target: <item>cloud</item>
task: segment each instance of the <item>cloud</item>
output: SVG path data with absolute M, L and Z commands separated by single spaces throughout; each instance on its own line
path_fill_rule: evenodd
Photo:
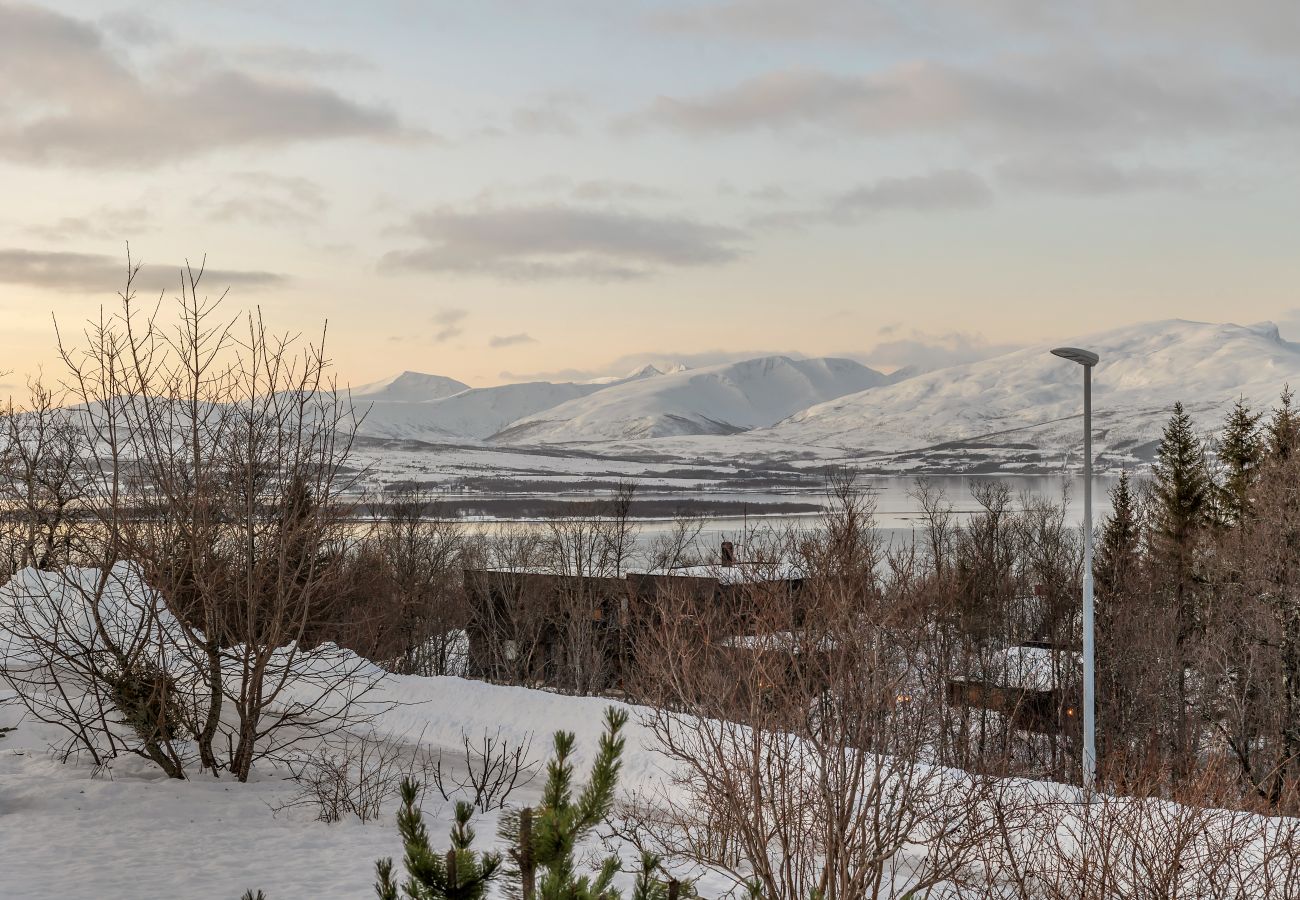
M 713 93 L 684 98 L 661 96 L 624 127 L 660 127 L 694 135 L 704 135 L 813 128 L 841 134 L 878 137 L 903 134 L 964 132 L 1009 140 L 1033 137 L 1057 141 L 1098 136 L 1171 140 L 1193 133 L 1217 135 L 1227 130 L 1294 128 L 1300 108 L 1297 97 L 1278 88 L 1235 78 L 1209 65 L 1176 69 L 1153 62 L 1118 62 L 1060 56 L 1007 61 L 994 70 L 927 61 L 913 62 L 864 74 L 844 74 L 815 69 L 788 69 L 764 73 Z
M 1084 38 L 1101 38 L 1113 45 L 1128 43 L 1147 45 L 1174 37 L 1181 42 L 1200 40 L 1292 54 L 1300 33 L 1300 10 L 1289 0 L 1239 0 L 1231 4 L 1216 0 L 1089 0 L 1087 4 L 1025 2 L 1021 0 L 984 0 L 977 4 L 954 4 L 945 0 L 909 0 L 905 3 L 865 2 L 861 0 L 706 0 L 652 12 L 644 19 L 651 28 L 664 33 L 699 37 L 788 43 L 814 40 L 882 45 L 969 47 L 1018 37 L 1076 47 Z
M 442 343 L 464 333 L 464 329 L 460 324 L 468 315 L 468 311 L 460 308 L 448 308 L 439 311 L 432 318 L 433 323 L 439 327 L 433 338 L 433 343 Z
M 105 33 L 128 43 L 138 45 L 154 45 L 173 39 L 174 33 L 153 18 L 134 11 L 120 10 L 103 15 L 99 20 L 99 24 Z
M 150 210 L 144 206 L 124 207 L 103 206 L 82 216 L 65 216 L 50 224 L 28 226 L 26 230 L 29 234 L 47 241 L 61 242 L 72 241 L 114 241 L 120 243 L 141 234 L 154 230 L 153 216 Z
M 196 198 L 195 205 L 213 220 L 225 222 L 246 222 L 263 225 L 296 225 L 319 221 L 329 204 L 321 187 L 309 179 L 297 176 L 285 176 L 262 172 L 240 172 L 222 179 L 221 184 Z
M 470 132 L 468 138 L 509 138 L 521 136 L 573 136 L 580 132 L 579 114 L 589 105 L 587 99 L 580 94 L 556 91 L 535 96 L 509 110 L 503 117 L 499 115 L 489 119 L 489 123 Z
M 509 335 L 491 337 L 488 343 L 490 348 L 502 348 L 521 344 L 534 343 L 538 341 L 527 333 L 517 333 Z
M 595 178 L 577 179 L 567 176 L 554 174 L 518 182 L 498 182 L 484 188 L 475 194 L 473 201 L 478 207 L 489 207 L 500 204 L 523 205 L 520 198 L 525 196 L 545 198 L 550 202 L 557 202 L 562 199 L 577 201 L 582 205 L 602 202 L 611 204 L 615 201 L 639 201 L 667 199 L 673 196 L 671 192 L 660 186 L 629 180 L 610 178 Z
M 595 179 L 575 182 L 569 192 L 574 199 L 585 201 L 596 201 L 622 199 L 658 199 L 670 196 L 669 192 L 664 189 L 635 182 L 605 179 Z
M 385 271 L 416 271 L 484 275 L 513 280 L 563 279 L 624 280 L 647 277 L 665 268 L 716 265 L 732 261 L 740 255 L 737 245 L 745 235 L 736 229 L 699 223 L 687 219 L 551 204 L 521 207 L 483 207 L 468 211 L 443 208 L 413 217 L 407 230 L 423 240 L 422 247 L 388 252 L 380 262 Z
M 653 29 L 675 34 L 787 41 L 827 37 L 842 39 L 878 38 L 883 34 L 896 34 L 907 22 L 892 4 L 873 3 L 860 0 L 726 0 L 651 12 L 647 20 Z
M 998 167 L 998 179 L 1005 184 L 1039 191 L 1096 196 L 1195 188 L 1200 182 L 1192 172 L 1144 165 L 1125 166 L 1107 160 L 1057 156 L 1040 156 L 1009 161 Z
M 40 251 L 16 248 L 0 248 L 0 282 L 69 293 L 110 293 L 123 287 L 126 274 L 125 258 L 106 255 L 69 252 Z M 269 272 L 209 269 L 204 273 L 204 283 L 219 289 L 227 287 L 254 288 L 274 287 L 288 281 L 284 275 Z M 141 291 L 162 291 L 178 288 L 181 266 L 150 265 L 141 269 L 135 285 Z
M 241 62 L 264 69 L 291 72 L 317 72 L 330 73 L 342 70 L 370 70 L 374 68 L 373 63 L 358 55 L 344 51 L 316 49 L 279 45 L 275 46 L 258 46 L 242 48 L 234 52 L 234 57 Z
M 887 370 L 907 368 L 920 372 L 973 362 L 993 357 L 1019 348 L 1016 344 L 990 342 L 982 334 L 957 331 L 933 333 L 915 329 L 904 333 L 896 323 L 880 328 L 878 333 L 886 339 L 865 351 L 846 354 L 876 368 Z
M 411 134 L 391 111 L 345 98 L 328 87 L 301 79 L 271 78 L 221 63 L 196 52 L 192 64 L 137 69 L 101 26 L 36 7 L 0 4 L 0 157 L 27 163 L 55 163 L 93 167 L 137 167 L 202 155 L 224 147 L 284 145 L 297 142 L 349 137 L 392 138 Z
M 547 134 L 570 135 L 578 133 L 579 127 L 575 112 L 586 104 L 584 100 L 573 95 L 556 93 L 547 95 L 532 103 L 515 108 L 510 115 L 510 123 L 515 133 L 531 135 Z
M 993 199 L 993 192 L 983 178 L 974 173 L 958 170 L 942 170 L 922 175 L 884 178 L 831 197 L 822 207 L 799 210 L 787 210 L 765 214 L 757 218 L 753 224 L 760 226 L 795 227 L 819 224 L 852 224 L 872 215 L 895 211 L 928 212 L 975 209 L 989 205 Z

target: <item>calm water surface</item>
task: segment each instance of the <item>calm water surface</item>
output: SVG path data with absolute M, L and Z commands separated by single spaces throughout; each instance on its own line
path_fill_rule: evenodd
M 968 516 L 979 509 L 970 492 L 977 483 L 995 480 L 1008 486 L 1017 502 L 1021 497 L 1040 497 L 1067 501 L 1067 519 L 1074 524 L 1081 524 L 1083 517 L 1083 478 L 1076 477 L 1068 479 L 1058 476 L 927 476 L 926 481 L 941 491 L 959 518 Z M 820 494 L 757 492 L 753 493 L 729 492 L 724 495 L 710 491 L 708 498 L 733 500 L 753 504 L 748 515 L 704 518 L 699 543 L 704 547 L 715 546 L 725 539 L 741 543 L 763 532 L 793 527 L 816 527 L 819 517 L 814 513 L 763 515 L 764 503 L 797 500 L 820 501 Z M 891 476 L 863 480 L 875 494 L 877 526 L 893 545 L 922 539 L 924 525 L 919 507 L 910 494 L 915 488 L 914 478 Z M 1116 478 L 1104 477 L 1093 479 L 1094 522 L 1110 514 L 1109 492 L 1116 482 Z M 671 520 L 639 520 L 637 524 L 637 544 L 646 546 L 675 527 Z M 539 520 L 503 521 L 472 521 L 470 528 L 486 533 L 519 528 L 546 529 L 547 523 Z M 655 498 L 662 495 L 648 489 L 637 496 Z

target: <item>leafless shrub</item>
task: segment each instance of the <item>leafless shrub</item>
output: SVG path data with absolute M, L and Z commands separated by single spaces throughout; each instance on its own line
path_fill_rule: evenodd
M 425 785 L 437 767 L 437 759 L 417 741 L 412 745 L 366 734 L 343 733 L 323 743 L 312 752 L 286 762 L 299 791 L 271 809 L 277 813 L 283 810 L 305 808 L 316 812 L 318 821 L 333 823 L 353 816 L 361 822 L 373 821 L 380 816 L 384 803 L 398 794 L 402 780 L 409 777 Z
M 188 667 L 176 644 L 177 632 L 159 593 L 145 586 L 134 568 L 124 563 L 105 569 L 68 569 L 58 572 L 24 571 L 2 588 L 5 601 L 0 603 L 0 657 L 4 662 L 4 675 L 32 719 L 61 728 L 68 738 L 55 749 L 63 758 L 84 754 L 98 767 L 125 753 L 153 760 L 169 777 L 182 778 L 189 759 L 187 741 L 193 734 L 187 726 L 203 695 L 201 674 Z
M 444 800 L 464 799 L 482 812 L 503 808 L 514 790 L 527 786 L 536 776 L 540 763 L 531 759 L 532 734 L 519 743 L 513 743 L 502 737 L 499 727 L 495 734 L 484 731 L 480 740 L 474 740 L 462 730 L 462 746 L 466 769 L 464 774 L 456 774 L 451 765 L 444 767 L 444 753 L 439 750 L 429 777 Z

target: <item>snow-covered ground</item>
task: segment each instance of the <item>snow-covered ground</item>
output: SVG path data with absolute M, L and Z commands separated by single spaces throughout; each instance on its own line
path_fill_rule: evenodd
M 272 811 L 297 793 L 285 770 L 263 766 L 249 784 L 195 777 L 192 781 L 168 780 L 143 761 L 123 759 L 101 772 L 81 762 L 59 763 L 46 748 L 61 735 L 29 719 L 0 739 L 0 896 L 8 900 L 99 900 L 165 898 L 237 898 L 247 888 L 262 888 L 270 899 L 309 898 L 349 900 L 373 896 L 374 859 L 402 854 L 394 822 L 396 803 L 391 801 L 378 822 L 321 824 L 307 808 Z M 410 742 L 418 738 L 427 749 L 444 748 L 452 759 L 461 751 L 461 729 L 475 736 L 487 731 L 517 741 L 534 734 L 533 753 L 539 760 L 548 753 L 551 732 L 562 728 L 578 734 L 579 770 L 592 757 L 608 700 L 568 697 L 453 678 L 394 677 L 385 688 L 386 697 L 404 704 L 381 716 L 375 727 L 390 740 Z M 655 778 L 658 757 L 650 750 L 648 735 L 633 721 L 627 728 L 628 750 L 621 784 L 631 787 Z M 422 804 L 436 847 L 446 848 L 451 806 L 434 793 Z M 11 691 L 0 690 L 0 729 L 13 726 L 21 716 Z M 481 850 L 495 844 L 496 813 L 475 817 Z M 538 800 L 541 776 L 511 797 L 511 803 L 526 804 Z
M 250 784 L 202 776 L 192 764 L 190 781 L 170 780 L 144 759 L 126 755 L 96 769 L 85 756 L 62 759 L 69 733 L 54 725 L 69 710 L 86 711 L 84 680 L 62 660 L 102 656 L 107 646 L 132 647 L 144 663 L 165 669 L 183 692 L 197 671 L 181 648 L 187 637 L 130 565 L 120 562 L 101 586 L 94 569 L 68 569 L 61 573 L 23 570 L 0 590 L 0 898 L 238 897 L 246 887 L 263 888 L 271 898 L 368 896 L 376 857 L 401 855 L 390 802 L 380 820 L 363 825 L 352 819 L 329 826 L 316 821 L 317 809 L 284 805 L 301 794 L 284 759 L 323 748 L 320 738 L 308 740 L 255 768 Z M 464 739 L 493 735 L 517 747 L 529 742 L 535 763 L 546 758 L 555 729 L 573 731 L 579 738 L 579 762 L 592 759 L 608 700 L 568 697 L 459 679 L 388 675 L 354 654 L 326 645 L 307 658 L 279 651 L 271 664 L 289 679 L 279 701 L 335 707 L 339 694 L 323 694 L 313 671 L 350 672 L 355 684 L 379 685 L 363 702 L 373 717 L 357 720 L 351 731 L 378 745 L 399 750 L 402 760 L 443 751 L 449 774 L 465 772 Z M 623 785 L 637 788 L 655 777 L 656 763 L 643 730 L 634 722 L 628 726 Z M 431 793 L 424 803 L 433 835 L 444 845 L 452 805 Z M 484 815 L 477 825 L 487 847 L 493 842 L 496 815 Z M 509 799 L 514 804 L 535 802 L 542 784 L 539 780 Z M 18 687 L 42 709 L 38 717 L 25 712 L 13 688 Z M 46 655 L 51 644 L 65 648 L 71 657 Z M 227 675 L 232 686 L 240 684 L 236 663 Z M 327 738 L 337 748 L 341 734 Z
M 225 779 L 168 780 L 141 759 L 121 758 L 98 770 L 78 758 L 62 763 L 49 750 L 61 737 L 56 729 L 23 717 L 11 691 L 0 681 L 0 896 L 8 900 L 148 900 L 152 898 L 237 898 L 247 889 L 261 889 L 269 899 L 306 898 L 341 900 L 372 896 L 375 859 L 402 856 L 391 799 L 376 821 L 320 823 L 311 807 L 280 808 L 300 793 L 285 768 L 263 763 L 246 785 Z M 388 744 L 444 751 L 452 770 L 463 770 L 462 735 L 494 734 L 514 744 L 533 738 L 533 759 L 541 763 L 549 752 L 549 736 L 556 728 L 576 732 L 578 778 L 583 778 L 595 750 L 608 700 L 567 696 L 446 677 L 389 676 L 373 700 L 383 711 L 366 728 L 372 737 Z M 668 764 L 641 719 L 647 710 L 624 706 L 630 714 L 620 782 L 621 791 L 651 790 L 664 784 Z M 1044 783 L 1002 782 L 1032 810 L 1046 811 L 1048 841 L 1072 856 L 1074 812 L 1085 808 L 1072 788 Z M 435 848 L 446 848 L 451 805 L 430 791 L 422 805 Z M 494 848 L 498 812 L 477 816 L 478 849 Z M 615 849 L 628 865 L 636 857 L 629 846 L 602 847 L 594 838 L 579 850 L 586 859 Z M 542 785 L 541 776 L 508 798 L 514 806 L 537 803 Z M 1241 850 L 1243 857 L 1261 858 L 1258 840 L 1275 825 L 1258 819 L 1264 831 L 1255 831 Z M 722 896 L 730 885 L 715 875 L 698 882 L 702 897 Z M 1164 838 L 1153 830 L 1133 838 L 1159 849 Z M 1147 829 L 1160 829 L 1160 816 L 1133 820 Z M 949 772 L 954 784 L 971 783 L 963 773 Z M 901 855 L 916 862 L 912 847 Z

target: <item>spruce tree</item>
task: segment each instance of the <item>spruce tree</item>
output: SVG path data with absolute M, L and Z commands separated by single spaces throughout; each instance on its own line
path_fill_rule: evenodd
M 1170 419 L 1164 429 L 1154 468 L 1152 533 L 1153 549 L 1168 561 L 1176 564 L 1179 576 L 1185 575 L 1194 538 L 1199 531 L 1211 521 L 1214 508 L 1214 487 L 1202 445 L 1195 432 L 1192 420 L 1180 403 L 1176 403 Z
M 1251 505 L 1250 494 L 1256 480 L 1264 449 L 1259 426 L 1260 414 L 1252 411 L 1243 399 L 1239 398 L 1226 420 L 1219 444 L 1218 459 L 1224 471 L 1219 500 L 1223 521 L 1230 526 L 1239 526 L 1250 517 Z
M 420 809 L 416 806 L 419 784 L 407 777 L 401 784 L 402 807 L 398 814 L 398 825 L 404 844 L 407 878 L 400 889 L 394 877 L 392 858 L 383 859 L 376 862 L 377 879 L 375 889 L 380 900 L 397 900 L 400 896 L 412 900 L 484 900 L 489 884 L 498 876 L 502 860 L 500 855 L 492 853 L 477 854 L 471 849 L 475 834 L 469 823 L 473 809 L 471 804 L 460 800 L 455 806 L 455 821 L 451 830 L 452 849 L 444 856 L 434 852 L 430 847 L 428 834 Z
M 1267 427 L 1267 452 L 1271 459 L 1284 462 L 1289 459 L 1294 451 L 1300 443 L 1300 414 L 1292 406 L 1293 394 L 1288 384 L 1283 390 L 1278 407 L 1274 409 Z
M 1162 724 L 1170 729 L 1165 737 L 1175 779 L 1185 776 L 1190 770 L 1195 752 L 1189 717 L 1190 685 L 1187 675 L 1193 639 L 1205 620 L 1197 582 L 1196 549 L 1207 526 L 1213 521 L 1215 487 L 1210 475 L 1204 451 L 1189 416 L 1178 402 L 1164 430 L 1153 472 L 1152 506 L 1148 534 L 1151 584 L 1156 602 L 1163 605 L 1173 619 L 1172 650 L 1164 676 L 1172 690 L 1161 713 Z
M 1106 770 L 1123 759 L 1124 742 L 1122 736 L 1130 733 L 1139 702 L 1134 690 L 1133 658 L 1129 644 L 1135 622 L 1144 618 L 1142 586 L 1142 526 L 1139 508 L 1126 470 L 1110 493 L 1113 511 L 1102 526 L 1093 563 L 1096 592 L 1096 632 L 1098 721 L 1097 742 L 1102 769 Z
M 1141 530 L 1138 510 L 1127 471 L 1123 471 L 1117 484 L 1110 492 L 1113 512 L 1103 525 L 1093 564 L 1094 578 L 1099 598 L 1103 601 L 1116 600 L 1131 591 L 1140 565 Z
M 535 810 L 532 828 L 532 862 L 540 873 L 536 886 L 537 900 L 596 900 L 603 894 L 611 900 L 617 900 L 619 894 L 610 886 L 621 865 L 617 856 L 608 857 L 593 874 L 577 875 L 576 847 L 612 809 L 625 741 L 620 732 L 629 718 L 627 713 L 611 707 L 606 711 L 605 728 L 587 783 L 575 794 L 572 757 L 575 745 L 574 733 L 559 731 L 554 736 L 554 754 L 547 767 L 547 780 L 540 806 Z M 510 846 L 519 847 L 519 816 L 509 816 L 502 819 L 501 836 Z M 508 873 L 513 895 L 519 896 L 520 871 L 517 867 Z

